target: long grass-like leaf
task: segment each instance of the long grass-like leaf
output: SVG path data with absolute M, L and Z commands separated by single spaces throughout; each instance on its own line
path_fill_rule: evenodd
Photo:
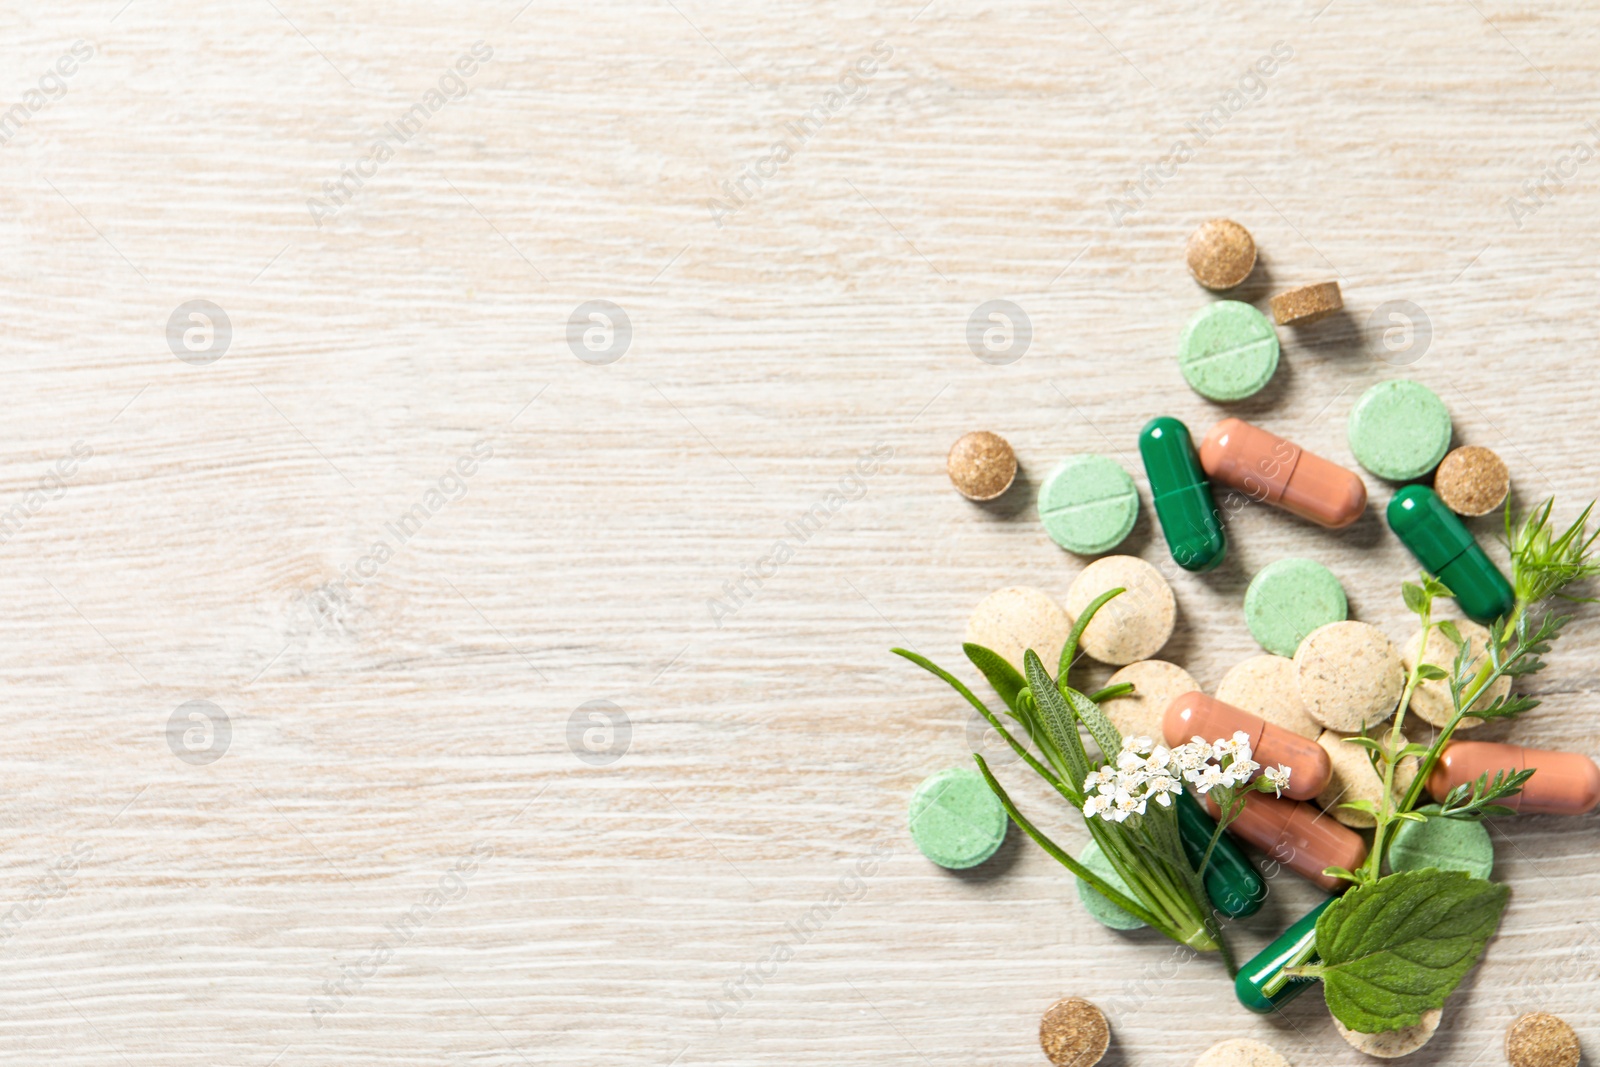
M 1013 822 L 1053 858 L 1101 893 L 1114 904 L 1158 930 L 1166 930 L 1165 924 L 1138 902 L 1130 898 L 1068 854 L 1029 822 L 1020 812 L 993 775 L 981 755 L 974 754 L 979 770 Z
M 1071 779 L 1070 784 L 1081 797 L 1083 791 L 1083 783 L 1090 770 L 1090 765 L 1071 710 L 1045 669 L 1038 655 L 1030 649 L 1024 653 L 1024 669 L 1044 732 L 1054 743 L 1062 756 Z
M 987 706 L 980 700 L 957 678 L 919 654 L 900 648 L 892 648 L 892 652 L 905 658 L 945 681 L 969 702 L 1001 735 L 1015 752 L 1039 775 L 1072 800 L 1072 794 L 1063 790 L 1064 783 L 1058 776 L 1038 761 L 1021 743 L 1016 740 Z M 1081 777 L 1072 786 L 1072 792 L 1077 794 L 1075 802 L 1081 807 L 1082 800 Z

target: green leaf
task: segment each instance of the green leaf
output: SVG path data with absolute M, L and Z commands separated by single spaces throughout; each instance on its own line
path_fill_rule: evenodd
M 1423 573 L 1422 589 L 1432 598 L 1454 598 L 1454 594 L 1444 583 L 1434 576 Z
M 1394 819 L 1423 823 L 1427 821 L 1427 816 L 1415 812 L 1396 812 L 1393 816 Z
M 1383 748 L 1380 742 L 1376 739 L 1363 736 L 1350 736 L 1342 739 L 1344 743 L 1355 745 L 1372 752 L 1383 753 Z
M 1112 599 L 1125 591 L 1124 587 L 1117 587 L 1102 594 L 1089 603 L 1079 615 L 1071 629 L 1067 640 L 1064 645 L 1059 659 L 1057 681 L 1063 689 L 1066 685 L 1070 665 L 1076 657 L 1076 652 L 1080 637 L 1100 608 Z
M 1441 667 L 1430 663 L 1418 663 L 1416 669 L 1417 675 L 1422 681 L 1439 680 L 1447 680 L 1450 676 L 1448 672 Z
M 1437 629 L 1458 648 L 1465 643 L 1457 625 L 1454 621 L 1446 619 L 1437 623 Z
M 968 658 L 984 675 L 1006 706 L 1015 714 L 1018 710 L 1016 702 L 1017 694 L 1026 684 L 1020 673 L 1000 655 L 985 647 L 972 643 L 964 643 L 962 647 Z
M 1343 802 L 1336 806 L 1341 808 L 1365 813 L 1376 817 L 1378 810 L 1376 802 L 1364 799 Z
M 1024 669 L 1043 730 L 1060 752 L 1068 772 L 1068 779 L 1065 783 L 1077 794 L 1082 795 L 1084 780 L 1090 769 L 1088 758 L 1068 704 L 1046 671 L 1038 655 L 1030 649 L 1024 653 Z
M 1402 589 L 1403 599 L 1407 609 L 1420 616 L 1428 606 L 1429 598 L 1421 586 L 1411 582 L 1402 582 Z
M 1325 998 L 1332 1014 L 1349 1029 L 1365 1033 L 1385 1032 L 1417 1024 L 1425 1011 L 1439 1008 L 1478 960 L 1499 923 L 1509 892 L 1506 886 L 1471 877 L 1462 872 L 1425 868 L 1395 873 L 1367 885 L 1357 885 L 1328 907 L 1317 922 L 1317 949 L 1321 962 Z
M 1103 758 L 1108 762 L 1115 761 L 1121 749 L 1122 737 L 1120 733 L 1097 704 L 1076 690 L 1067 688 L 1064 695 L 1073 712 L 1083 723 L 1101 750 Z
M 1337 866 L 1330 866 L 1323 869 L 1322 873 L 1327 876 L 1338 878 L 1353 882 L 1359 882 L 1360 878 L 1353 872 L 1345 868 Z

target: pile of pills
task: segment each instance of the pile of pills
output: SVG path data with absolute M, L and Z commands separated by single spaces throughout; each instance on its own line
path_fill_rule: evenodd
M 1177 626 L 1178 599 L 1162 570 L 1135 556 L 1112 554 L 1136 528 L 1141 490 L 1121 461 L 1102 453 L 1077 453 L 1058 460 L 1038 488 L 1037 517 L 1051 542 L 1088 561 L 1060 599 L 1031 585 L 1000 588 L 983 599 L 969 617 L 965 640 L 992 650 L 1019 671 L 1030 648 L 1053 673 L 1074 622 L 1098 596 L 1120 587 L 1080 634 L 1079 652 L 1116 669 L 1107 685 L 1131 683 L 1133 691 L 1106 699 L 1101 707 L 1122 735 L 1162 738 L 1168 745 L 1246 732 L 1258 762 L 1290 766 L 1290 786 L 1279 796 L 1251 792 L 1229 832 L 1332 893 L 1349 884 L 1322 872 L 1329 867 L 1357 868 L 1366 858 L 1372 817 L 1349 802 L 1381 803 L 1384 784 L 1353 735 L 1376 732 L 1393 714 L 1410 671 L 1420 662 L 1451 670 L 1457 645 L 1437 628 L 1423 644 L 1420 628 L 1399 646 L 1377 627 L 1349 618 L 1349 600 L 1339 576 L 1314 558 L 1278 558 L 1252 575 L 1241 605 L 1245 625 L 1264 651 L 1229 670 L 1209 696 L 1181 664 L 1158 658 Z M 1446 404 L 1422 382 L 1393 378 L 1373 385 L 1353 402 L 1346 425 L 1348 450 L 1361 470 L 1386 482 L 1403 483 L 1385 507 L 1387 524 L 1425 569 L 1450 587 L 1464 619 L 1452 620 L 1472 660 L 1482 661 L 1490 635 L 1484 626 L 1510 610 L 1511 586 L 1461 520 L 1492 513 L 1507 500 L 1510 474 L 1501 458 L 1483 446 L 1451 447 L 1455 431 Z M 1213 494 L 1219 487 L 1329 530 L 1347 529 L 1367 511 L 1368 485 L 1359 473 L 1239 417 L 1222 418 L 1197 444 L 1184 422 L 1163 414 L 1147 422 L 1137 439 L 1151 504 L 1171 558 L 1183 571 L 1208 572 L 1226 558 L 1229 536 Z M 1271 318 L 1240 299 L 1211 300 L 1185 326 L 1177 342 L 1177 371 L 1196 394 L 1223 404 L 1257 395 L 1273 380 L 1283 355 L 1275 324 L 1301 330 L 1341 313 L 1345 304 L 1337 281 L 1295 287 L 1270 297 Z M 1600 767 L 1583 755 L 1453 739 L 1424 785 L 1435 801 L 1488 770 L 1539 770 L 1508 806 L 1524 812 L 1581 813 L 1600 805 Z M 1007 816 L 979 774 L 953 767 L 924 780 L 910 803 L 911 835 L 925 856 L 947 869 L 969 868 L 991 857 L 1006 836 Z M 1481 822 L 1434 819 L 1399 823 L 1389 854 L 1391 870 L 1443 868 L 1486 879 L 1494 869 L 1494 846 Z M 1242 285 L 1255 269 L 1258 248 L 1248 229 L 1229 219 L 1201 224 L 1187 243 L 1187 268 L 1200 286 L 1220 294 Z M 1017 485 L 1018 457 L 1002 436 L 983 430 L 957 439 L 946 460 L 950 480 L 969 501 L 994 502 Z M 1092 1067 L 1108 1049 L 1110 1029 L 1095 1005 L 1073 996 L 1053 1004 L 1041 1020 L 1040 1043 L 1056 1067 Z M 1299 979 L 1266 993 L 1272 962 L 1311 944 L 1324 901 L 1241 969 L 1235 987 L 1247 1008 L 1270 1013 L 1314 982 Z M 1507 1033 L 1506 1056 L 1515 1067 L 1571 1067 L 1578 1062 L 1577 1037 L 1553 1015 L 1520 1018 Z M 1441 1012 L 1432 1010 L 1416 1026 L 1380 1035 L 1337 1029 L 1354 1048 L 1373 1058 L 1397 1058 L 1421 1048 L 1440 1027 Z M 1195 1067 L 1288 1067 L 1282 1055 L 1260 1042 L 1235 1038 L 1206 1050 Z M 1412 693 L 1413 737 L 1449 722 L 1454 707 L 1447 682 L 1427 679 Z M 1116 931 L 1145 925 L 1079 878 L 1078 897 L 1090 918 Z M 1079 853 L 1079 863 L 1119 891 L 1127 887 L 1092 840 Z M 1397 767 L 1390 789 L 1396 801 L 1415 783 L 1419 761 L 1411 756 Z M 1226 837 L 1206 880 L 1229 863 L 1260 877 Z M 1478 699 L 1481 708 L 1510 694 L 1511 680 L 1503 677 Z M 1213 827 L 1198 803 L 1178 821 L 1196 821 L 1201 842 Z

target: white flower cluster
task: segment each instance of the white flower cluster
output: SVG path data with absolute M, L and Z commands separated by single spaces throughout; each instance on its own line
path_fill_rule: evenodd
M 1248 735 L 1240 730 L 1230 738 L 1208 742 L 1197 735 L 1189 743 L 1170 750 L 1146 737 L 1125 738 L 1115 764 L 1100 767 L 1086 777 L 1084 785 L 1087 796 L 1083 808 L 1085 816 L 1120 822 L 1135 814 L 1143 815 L 1150 799 L 1168 807 L 1187 781 L 1201 795 L 1215 788 L 1229 789 L 1247 784 L 1259 769 L 1264 780 L 1278 795 L 1288 783 L 1290 769 L 1283 765 L 1263 770 L 1253 759 Z

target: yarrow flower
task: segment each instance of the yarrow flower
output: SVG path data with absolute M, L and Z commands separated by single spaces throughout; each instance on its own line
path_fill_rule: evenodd
M 1115 822 L 1123 822 L 1131 815 L 1145 815 L 1149 800 L 1170 808 L 1172 798 L 1183 791 L 1185 781 L 1202 796 L 1214 789 L 1232 789 L 1249 784 L 1262 765 L 1253 760 L 1249 735 L 1239 730 L 1231 738 L 1211 740 L 1196 736 L 1188 743 L 1170 749 L 1145 736 L 1125 738 L 1115 760 L 1088 773 L 1083 784 L 1087 795 L 1083 808 L 1086 817 L 1098 817 Z M 1280 795 L 1288 781 L 1289 767 L 1266 768 L 1256 789 L 1272 789 Z

